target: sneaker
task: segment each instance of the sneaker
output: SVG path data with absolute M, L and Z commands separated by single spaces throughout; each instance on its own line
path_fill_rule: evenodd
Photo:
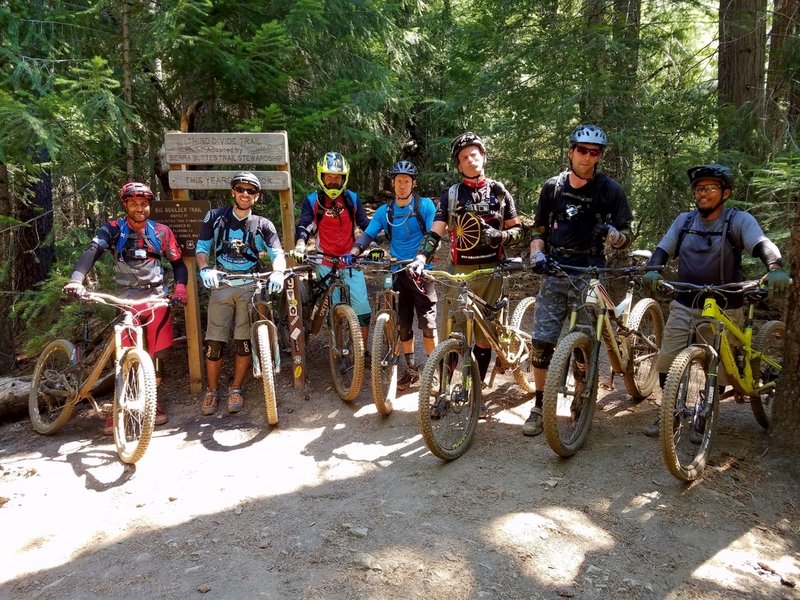
M 408 367 L 400 378 L 397 383 L 397 391 L 405 391 L 413 385 L 419 382 L 420 376 L 419 368 L 415 366 L 413 367 Z
M 523 425 L 522 430 L 523 435 L 530 436 L 538 436 L 543 430 L 542 408 L 538 407 L 534 407 L 531 411 L 530 415 Z
M 168 417 L 165 411 L 160 403 L 157 403 L 156 411 L 155 424 L 156 426 L 165 425 L 168 421 Z
M 244 403 L 244 399 L 241 388 L 229 388 L 227 398 L 227 409 L 229 413 L 236 413 L 242 410 Z
M 214 414 L 217 409 L 219 398 L 219 394 L 218 390 L 207 390 L 203 397 L 201 411 L 203 416 L 209 416 Z
M 643 429 L 642 432 L 645 436 L 652 438 L 658 438 L 660 433 L 660 418 L 656 418 L 655 422 L 648 426 Z

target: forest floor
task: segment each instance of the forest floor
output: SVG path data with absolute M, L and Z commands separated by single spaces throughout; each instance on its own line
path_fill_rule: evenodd
M 243 412 L 201 418 L 198 401 L 189 391 L 185 347 L 173 348 L 168 377 L 160 391 L 170 414 L 169 424 L 158 428 L 145 457 L 133 468 L 119 462 L 111 439 L 100 435 L 101 420 L 85 408 L 54 436 L 37 436 L 26 420 L 0 426 L 0 599 L 238 598 L 413 598 L 594 599 L 675 598 L 708 599 L 799 598 L 800 486 L 796 456 L 783 455 L 753 419 L 748 406 L 724 402 L 716 444 L 704 477 L 692 485 L 681 484 L 665 469 L 657 440 L 644 437 L 640 430 L 655 418 L 660 392 L 634 405 L 619 378 L 613 391 L 602 387 L 593 426 L 584 449 L 568 461 L 555 456 L 543 437 L 525 438 L 520 429 L 531 408 L 531 399 L 503 376 L 483 393 L 492 417 L 480 423 L 473 446 L 458 460 L 444 464 L 427 450 L 417 426 L 417 387 L 399 398 L 390 417 L 380 417 L 371 403 L 368 374 L 362 393 L 352 404 L 340 401 L 330 383 L 323 335 L 309 344 L 307 389 L 295 390 L 286 369 L 277 378 L 280 425 L 267 427 L 258 381 L 250 381 Z

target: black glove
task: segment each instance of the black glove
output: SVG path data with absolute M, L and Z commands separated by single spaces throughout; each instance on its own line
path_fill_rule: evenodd
M 497 247 L 503 244 L 505 244 L 508 239 L 508 233 L 504 231 L 500 231 L 489 225 L 483 224 L 482 239 L 484 243 L 492 247 Z

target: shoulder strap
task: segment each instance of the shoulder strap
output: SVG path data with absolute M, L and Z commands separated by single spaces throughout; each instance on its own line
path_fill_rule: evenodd
M 553 228 L 557 206 L 563 192 L 563 189 L 570 171 L 563 171 L 557 177 L 553 193 L 551 209 L 548 219 L 548 232 Z
M 152 254 L 161 257 L 161 242 L 156 233 L 155 220 L 147 219 L 145 223 L 145 234 L 151 245 L 153 250 Z M 116 245 L 116 253 L 117 257 L 121 256 L 126 243 L 131 233 L 127 219 L 123 219 L 118 222 L 118 233 Z
M 424 235 L 427 230 L 424 219 L 419 210 L 419 196 L 416 194 L 412 194 L 412 200 L 411 213 L 415 216 L 421 231 Z M 392 236 L 392 226 L 394 218 L 394 212 L 395 200 L 393 199 L 387 203 L 387 208 L 386 215 L 387 221 L 386 236 L 388 241 L 391 242 Z
M 680 249 L 684 238 L 686 234 L 690 229 L 690 227 L 695 217 L 699 212 L 695 210 L 690 212 L 687 216 L 679 232 L 678 238 L 673 258 L 678 258 Z

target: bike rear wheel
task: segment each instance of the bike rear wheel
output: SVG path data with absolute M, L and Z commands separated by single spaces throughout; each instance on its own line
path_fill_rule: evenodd
M 477 363 L 473 357 L 469 373 L 464 372 L 464 358 L 461 342 L 456 339 L 448 339 L 438 344 L 427 360 L 422 374 L 418 399 L 418 415 L 420 427 L 425 443 L 432 453 L 440 459 L 448 461 L 456 459 L 465 453 L 472 443 L 478 423 L 481 398 L 481 385 Z
M 784 323 L 780 321 L 768 321 L 760 329 L 753 342 L 753 349 L 764 354 L 777 363 L 782 364 L 783 360 L 785 329 Z M 761 395 L 750 397 L 750 406 L 756 421 L 765 429 L 769 429 L 770 425 L 776 388 L 773 387 Z M 753 362 L 753 372 L 757 385 L 761 386 L 778 379 L 781 370 L 776 369 L 764 361 L 758 360 Z
M 674 360 L 668 374 L 662 397 L 660 420 L 660 443 L 664 460 L 670 472 L 678 479 L 687 482 L 698 478 L 704 470 L 710 451 L 717 419 L 719 403 L 719 393 L 715 388 L 710 408 L 706 402 L 706 384 L 711 355 L 708 350 L 701 346 L 690 346 L 682 351 Z
M 329 353 L 329 359 L 334 386 L 341 399 L 345 401 L 352 401 L 357 397 L 363 384 L 364 370 L 364 344 L 357 316 L 351 306 L 344 304 L 339 304 L 333 307 L 331 318 Z
M 67 340 L 58 339 L 49 343 L 42 352 L 35 365 L 30 388 L 28 407 L 31 424 L 36 432 L 47 435 L 54 433 L 62 427 L 70 419 L 75 403 L 75 395 L 80 386 L 77 370 L 72 368 L 77 364 L 77 353 L 74 345 Z
M 533 328 L 533 321 L 535 306 L 535 297 L 528 297 L 521 300 L 514 310 L 511 321 L 511 327 L 530 334 Z M 530 360 L 530 353 L 531 349 L 529 345 L 527 352 L 527 356 L 517 364 L 513 371 L 514 377 L 517 384 L 525 391 L 532 394 L 536 391 L 533 376 L 533 366 Z M 512 351 L 517 351 L 520 349 L 515 346 L 520 342 L 513 342 Z
M 400 345 L 396 322 L 390 313 L 380 313 L 375 322 L 372 339 L 371 356 L 371 382 L 373 400 L 379 413 L 383 415 L 389 415 L 393 409 L 393 402 L 396 397 L 398 374 L 398 365 L 400 353 Z
M 592 340 L 588 335 L 582 332 L 573 332 L 565 336 L 557 346 L 548 370 L 544 389 L 543 406 L 543 426 L 546 439 L 552 450 L 562 457 L 569 457 L 575 454 L 582 446 L 591 427 L 592 419 L 596 404 L 597 388 L 597 376 L 593 381 L 589 381 L 589 369 L 591 356 Z
M 113 408 L 114 439 L 119 457 L 125 463 L 132 464 L 140 460 L 145 453 L 151 439 L 155 423 L 157 395 L 154 368 L 150 357 L 145 351 L 132 347 L 125 352 L 120 362 Z
M 663 314 L 659 305 L 655 300 L 647 298 L 641 300 L 633 307 L 628 324 L 629 328 L 632 332 L 628 365 L 624 377 L 626 388 L 635 401 L 639 401 L 650 395 L 655 387 L 659 375 L 655 368 L 657 356 L 661 345 L 664 326 Z
M 269 326 L 265 324 L 260 324 L 255 326 L 258 357 L 261 369 L 261 376 L 265 405 L 267 421 L 269 425 L 277 425 L 279 421 L 274 381 L 274 368 Z

